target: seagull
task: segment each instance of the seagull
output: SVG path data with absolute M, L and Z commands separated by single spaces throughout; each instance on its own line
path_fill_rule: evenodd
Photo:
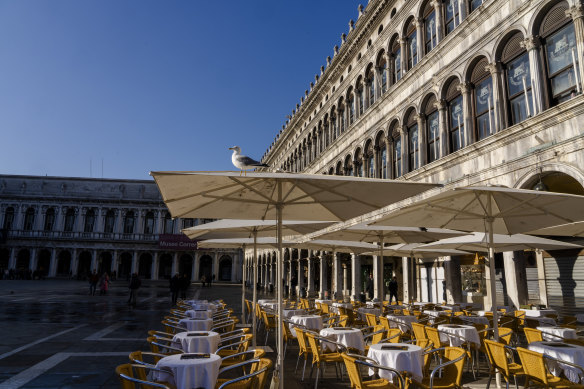
M 241 150 L 239 146 L 234 146 L 229 148 L 229 150 L 233 150 L 232 158 L 232 162 L 234 166 L 241 170 L 240 174 L 248 169 L 254 169 L 258 167 L 269 167 L 269 165 L 252 159 L 244 155 L 241 155 Z

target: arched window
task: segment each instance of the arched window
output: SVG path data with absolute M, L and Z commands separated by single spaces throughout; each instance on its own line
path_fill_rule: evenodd
M 174 232 L 174 221 L 171 217 L 170 213 L 167 212 L 164 217 L 164 228 L 163 230 L 165 234 L 173 234 Z
M 115 212 L 111 209 L 105 213 L 105 220 L 103 226 L 103 230 L 106 234 L 110 234 L 115 231 L 114 230 L 116 221 L 116 216 Z
M 445 31 L 446 35 L 452 32 L 461 22 L 462 8 L 461 10 L 462 5 L 461 0 L 445 0 L 444 3 L 445 27 Z
M 387 62 L 385 56 L 385 52 L 381 52 L 378 57 L 377 64 L 377 70 L 380 82 L 379 81 L 380 86 L 380 90 L 382 94 L 386 92 L 387 90 L 388 83 L 387 76 Z
M 417 64 L 418 60 L 417 40 L 418 40 L 416 27 L 413 18 L 411 18 L 408 23 L 406 29 L 406 40 L 407 60 L 406 62 L 407 66 L 407 70 L 411 69 Z
M 577 70 L 579 65 L 577 61 L 578 57 L 575 32 L 573 22 L 571 18 L 567 17 L 565 13 L 568 8 L 566 3 L 562 2 L 550 10 L 544 18 L 540 28 L 540 35 L 543 40 L 543 46 L 545 62 L 545 68 L 548 90 L 549 106 L 553 106 L 572 98 L 581 90 L 581 80 L 579 80 Z
M 364 156 L 365 164 L 364 168 L 365 172 L 364 177 L 375 178 L 375 157 L 374 153 L 373 142 L 369 140 L 366 144 L 364 152 Z
M 446 96 L 448 115 L 448 134 L 449 148 L 450 152 L 454 152 L 462 148 L 467 143 L 464 138 L 464 130 L 463 99 L 461 93 L 458 88 L 459 84 L 458 79 L 453 79 L 449 84 L 446 92 Z
M 378 150 L 377 177 L 385 179 L 387 178 L 387 150 L 385 138 L 383 134 L 384 133 L 380 133 L 377 138 L 376 143 L 377 150 Z
M 393 40 L 391 44 L 391 54 L 393 62 L 392 84 L 400 80 L 402 76 L 401 55 L 401 47 L 400 42 L 398 37 L 396 36 Z
M 426 149 L 427 162 L 429 163 L 435 161 L 440 156 L 440 145 L 439 122 L 439 114 L 435 105 L 436 99 L 433 94 L 427 101 L 426 103 L 424 112 L 426 116 Z
M 355 118 L 355 100 L 354 95 L 352 89 L 350 89 L 348 95 L 347 94 L 348 113 L 349 125 L 350 125 L 354 122 Z
M 144 233 L 147 234 L 153 234 L 154 232 L 154 216 L 153 212 L 147 212 L 145 216 L 144 227 Z
M 64 229 L 63 227 L 64 232 L 72 232 L 74 228 L 75 220 L 75 209 L 73 208 L 68 208 L 65 214 L 65 218 Z
M 30 207 L 26 210 L 24 222 L 24 230 L 29 231 L 33 230 L 34 226 L 35 216 L 35 212 L 34 208 Z
M 341 161 L 338 161 L 336 167 L 335 175 L 342 176 L 343 174 L 343 167 Z
M 374 104 L 375 102 L 375 74 L 372 66 L 367 73 L 366 78 L 366 85 L 368 96 L 368 107 Z
M 530 66 L 528 52 L 519 45 L 523 40 L 523 35 L 518 32 L 511 37 L 507 42 L 502 52 L 501 59 L 505 73 L 508 114 L 508 123 L 515 124 L 520 122 L 531 116 L 533 111 Z
M 389 132 L 393 134 L 393 145 L 392 156 L 393 174 L 393 178 L 397 178 L 403 175 L 402 160 L 402 139 L 400 134 L 398 131 L 394 130 Z
M 55 209 L 53 208 L 48 208 L 45 214 L 44 229 L 44 231 L 52 231 L 54 227 L 55 219 Z
M 84 226 L 84 232 L 88 233 L 93 232 L 95 223 L 95 214 L 94 210 L 91 210 L 91 209 L 86 212 Z
M 329 124 L 329 118 L 327 113 L 324 117 L 323 125 L 324 139 L 324 146 L 326 149 L 330 143 Z
M 345 107 L 343 98 L 341 97 L 338 104 L 339 104 L 338 110 L 339 120 L 339 134 L 342 134 L 345 130 L 346 125 L 345 114 Z
M 125 216 L 124 221 L 124 227 L 123 232 L 126 234 L 130 234 L 134 232 L 135 217 L 133 211 L 128 211 Z
M 494 121 L 493 86 L 491 75 L 485 68 L 488 64 L 487 59 L 483 58 L 475 65 L 472 72 L 471 81 L 474 87 L 473 93 L 475 125 L 475 133 L 478 140 L 484 139 L 494 132 Z
M 469 0 L 469 14 L 471 13 L 483 4 L 484 0 Z
M 337 138 L 338 134 L 337 118 L 336 113 L 336 109 L 333 105 L 331 112 L 331 120 L 330 120 L 332 128 L 331 127 L 332 133 L 332 140 L 334 140 Z
M 419 137 L 418 124 L 416 118 L 415 111 L 412 109 L 408 115 L 406 121 L 406 131 L 408 135 L 408 165 L 409 171 L 413 171 L 420 167 L 420 160 L 419 143 L 418 141 Z
M 424 20 L 424 43 L 425 53 L 429 53 L 437 44 L 437 33 L 436 14 L 435 9 L 431 1 L 427 1 L 425 5 L 423 16 Z
M 364 96 L 363 85 L 360 78 L 359 79 L 356 85 L 357 97 L 358 109 L 359 115 L 362 115 L 364 111 Z
M 353 166 L 353 162 L 350 155 L 348 155 L 345 160 L 345 167 L 344 165 L 345 172 L 345 176 L 352 176 L 354 175 Z
M 3 229 L 7 230 L 11 230 L 13 226 L 14 220 L 14 214 L 15 212 L 13 207 L 8 207 L 5 212 L 3 225 Z
M 355 167 L 355 176 L 360 177 L 364 177 L 364 169 L 363 162 L 362 153 L 360 148 L 358 148 L 355 153 L 353 164 Z
M 329 170 L 329 174 L 328 172 L 329 175 L 334 175 L 335 173 L 335 171 L 333 167 L 332 166 Z

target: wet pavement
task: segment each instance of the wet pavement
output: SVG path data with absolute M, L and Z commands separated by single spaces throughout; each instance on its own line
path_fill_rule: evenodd
M 114 281 L 107 295 L 90 296 L 87 282 L 72 280 L 45 280 L 41 281 L 0 281 L 0 389 L 35 388 L 53 389 L 78 388 L 90 389 L 119 388 L 119 383 L 114 371 L 117 365 L 128 362 L 128 354 L 134 350 L 149 350 L 146 340 L 147 331 L 153 329 L 162 330 L 161 320 L 171 307 L 168 282 L 144 281 L 139 293 L 136 308 L 128 305 L 127 281 Z M 241 286 L 231 285 L 215 285 L 210 288 L 202 288 L 198 285 L 192 285 L 187 297 L 213 300 L 221 298 L 237 313 L 241 313 Z M 297 344 L 289 343 L 285 363 L 285 388 L 304 388 L 314 386 L 314 377 L 307 379 L 311 366 L 307 366 L 305 382 L 301 382 L 300 372 L 294 373 L 298 352 Z M 336 378 L 335 370 L 332 366 L 325 370 L 324 378 L 319 382 L 319 388 L 350 388 L 346 372 L 342 380 Z M 475 381 L 470 373 L 465 373 L 463 380 L 467 388 L 485 388 L 486 376 L 484 368 L 481 380 Z M 257 343 L 262 346 L 266 334 L 260 330 Z M 268 346 L 274 347 L 274 335 L 268 336 Z M 275 360 L 276 354 L 269 349 L 267 356 Z M 260 298 L 272 297 L 259 293 Z

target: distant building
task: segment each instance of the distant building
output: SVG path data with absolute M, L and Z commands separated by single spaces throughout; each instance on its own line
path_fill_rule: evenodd
M 584 96 L 582 92 L 584 76 L 584 9 L 580 0 L 370 0 L 365 8 L 359 5 L 357 21 L 349 21 L 349 28 L 315 77 L 286 122 L 264 155 L 262 161 L 283 171 L 393 179 L 444 184 L 446 188 L 474 185 L 495 185 L 584 195 Z M 584 312 L 583 253 L 539 253 L 507 252 L 496 257 L 498 304 L 518 307 L 530 303 L 552 305 L 565 313 Z M 400 298 L 437 302 L 490 302 L 483 261 L 470 256 L 415 260 L 387 257 L 382 260 L 385 280 L 395 274 L 400 281 Z M 356 299 L 373 267 L 372 257 L 349 255 L 328 259 L 324 267 L 318 265 L 327 255 L 307 250 L 287 250 L 285 257 L 287 267 L 285 285 L 294 285 L 293 278 L 311 294 L 329 289 L 336 296 L 346 289 Z M 274 281 L 274 253 L 265 250 L 260 257 L 261 279 L 266 284 Z M 340 262 L 348 268 L 348 285 L 343 285 L 343 271 Z M 384 298 L 383 287 L 378 287 L 375 297 Z
M 160 196 L 158 189 L 153 181 L 136 180 L 0 175 L 0 270 L 10 269 L 25 274 L 29 271 L 48 277 L 85 277 L 92 271 L 116 273 L 118 277 L 126 277 L 134 271 L 146 279 L 165 279 L 176 273 L 187 274 L 194 281 L 198 281 L 203 274 L 209 277 L 216 276 L 216 281 L 241 281 L 242 258 L 238 250 L 196 250 L 196 244 L 181 234 L 180 230 L 205 221 L 198 219 L 172 219 Z

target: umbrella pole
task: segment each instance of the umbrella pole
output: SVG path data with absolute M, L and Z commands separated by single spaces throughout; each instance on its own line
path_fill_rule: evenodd
M 486 219 L 486 224 L 488 240 L 487 239 L 489 262 L 490 283 L 491 295 L 491 300 L 493 316 L 494 339 L 497 343 L 499 341 L 498 326 L 498 315 L 496 299 L 495 265 L 493 242 L 494 241 L 493 234 L 493 223 L 494 219 L 492 216 L 492 197 L 489 195 L 487 199 L 487 206 L 486 208 L 489 215 Z
M 253 306 L 254 314 L 252 320 L 252 331 L 253 335 L 252 342 L 253 347 L 256 347 L 257 325 L 256 311 L 257 297 L 257 230 L 254 229 L 253 234 L 253 240 L 254 244 L 253 249 Z
M 243 254 L 242 265 L 242 302 L 241 300 L 242 306 L 242 323 L 246 325 L 246 315 L 245 294 L 245 285 L 246 281 L 245 277 L 246 269 L 245 248 L 245 243 L 242 247 Z
M 278 257 L 277 272 L 278 292 L 278 316 L 277 323 L 278 321 L 277 334 L 277 365 L 275 371 L 278 371 L 279 375 L 279 389 L 284 389 L 283 381 L 284 383 L 283 364 L 284 359 L 283 348 L 283 336 L 282 329 L 283 331 L 282 288 L 282 282 L 283 276 L 282 272 L 283 268 L 282 241 L 282 185 L 281 181 L 278 181 L 278 202 L 276 206 L 277 214 L 277 237 Z

